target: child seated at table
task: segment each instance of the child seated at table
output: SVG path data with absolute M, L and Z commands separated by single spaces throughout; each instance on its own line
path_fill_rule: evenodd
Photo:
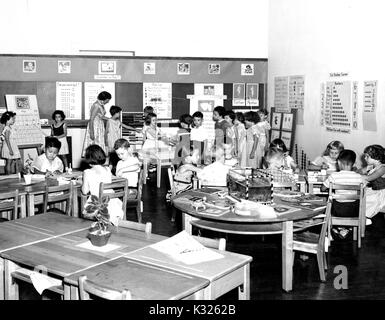
M 282 149 L 275 147 L 269 147 L 269 148 L 266 152 L 263 160 L 263 168 L 265 169 L 278 170 L 282 170 L 284 167 L 284 153 Z
M 343 149 L 344 151 L 344 145 L 339 141 L 331 141 L 327 146 L 327 147 L 322 156 L 317 157 L 311 164 L 312 165 L 308 168 L 318 170 L 324 169 L 332 171 L 336 171 L 337 169 L 337 159 L 339 154 Z
M 130 147 L 130 143 L 125 139 L 121 138 L 121 139 L 116 140 L 114 145 L 114 149 L 119 159 L 120 159 L 117 164 L 116 169 L 116 177 L 123 177 L 127 179 L 129 187 L 137 187 L 138 183 L 138 173 L 141 167 L 140 162 L 137 156 L 132 151 Z M 129 189 L 129 198 L 134 192 L 135 190 Z
M 282 139 L 276 138 L 278 139 L 275 139 L 271 142 L 269 147 L 275 147 L 283 151 L 283 166 L 285 170 L 290 170 L 290 169 L 296 172 L 300 171 L 299 170 L 298 166 L 295 162 L 293 158 L 289 155 L 289 152 L 285 144 Z
M 356 160 L 356 155 L 354 151 L 346 149 L 339 153 L 337 160 L 339 171 L 331 173 L 327 179 L 323 182 L 323 186 L 321 187 L 321 191 L 326 191 L 329 187 L 330 183 L 345 185 L 358 185 L 365 182 L 361 175 L 352 170 Z M 331 216 L 342 217 L 358 217 L 359 211 L 359 200 L 333 200 L 331 212 Z M 339 238 L 346 238 L 351 229 L 340 227 L 332 230 Z M 356 194 L 356 190 L 336 190 L 336 194 L 348 195 L 351 194 Z
M 87 147 L 85 154 L 85 159 L 91 168 L 84 170 L 83 175 L 83 180 L 81 190 L 84 195 L 93 195 L 99 198 L 99 187 L 101 182 L 106 183 L 112 183 L 112 176 L 111 169 L 105 164 L 107 158 L 105 153 L 102 148 L 98 145 L 93 144 Z M 110 220 L 112 224 L 117 225 L 119 220 L 123 218 L 124 214 L 122 208 L 122 202 L 119 198 L 114 198 L 109 200 L 108 206 L 108 210 L 110 215 Z M 85 206 L 87 206 L 90 198 L 86 202 Z M 113 189 L 109 191 L 113 194 Z
M 61 142 L 57 138 L 51 137 L 47 137 L 45 144 L 45 152 L 36 158 L 33 163 L 31 167 L 31 172 L 37 174 L 44 174 L 48 177 L 52 177 L 58 174 L 63 173 L 64 168 L 62 160 L 58 157 L 58 153 L 61 147 Z

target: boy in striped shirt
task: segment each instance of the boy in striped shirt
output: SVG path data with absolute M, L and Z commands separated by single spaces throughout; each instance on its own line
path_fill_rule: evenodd
M 330 183 L 345 185 L 358 185 L 365 182 L 364 181 L 361 175 L 353 171 L 353 167 L 356 160 L 356 155 L 354 151 L 346 149 L 341 151 L 337 159 L 337 163 L 339 171 L 331 173 L 329 177 L 324 181 L 321 190 L 326 191 Z M 333 200 L 331 216 L 342 217 L 358 217 L 359 211 L 359 200 Z M 350 230 L 345 228 L 332 229 L 341 238 L 346 238 Z M 356 194 L 356 191 L 352 190 L 336 190 L 336 194 Z

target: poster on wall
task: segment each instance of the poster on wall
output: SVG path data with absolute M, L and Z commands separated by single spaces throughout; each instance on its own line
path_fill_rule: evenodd
M 356 81 L 353 82 L 352 93 L 352 129 L 354 130 L 358 130 L 358 82 Z
M 259 94 L 259 84 L 257 83 L 247 83 L 246 86 L 246 106 L 259 106 L 259 102 L 258 98 Z
M 299 124 L 303 125 L 304 123 L 303 115 L 304 111 L 304 76 L 290 76 L 289 79 L 289 109 L 297 109 L 297 124 Z
M 144 65 L 144 74 L 154 74 L 156 73 L 155 64 L 154 62 L 145 62 Z
M 289 112 L 290 110 L 288 103 L 288 77 L 275 77 L 274 80 L 274 106 L 276 111 L 279 112 Z
M 363 116 L 363 129 L 367 131 L 377 131 L 376 119 L 377 99 L 377 89 L 378 81 L 364 81 L 364 93 Z
M 213 75 L 219 75 L 220 73 L 220 64 L 214 63 L 216 64 L 208 64 L 208 74 Z
M 241 75 L 243 76 L 254 75 L 254 64 L 241 64 Z
M 276 129 L 280 130 L 281 126 L 281 121 L 282 113 L 278 112 L 274 112 L 272 116 L 272 121 L 271 125 L 272 129 Z
M 26 73 L 35 73 L 36 71 L 36 60 L 23 60 L 23 72 Z
M 112 105 L 115 105 L 115 82 L 84 82 L 84 92 L 85 118 L 87 121 L 90 117 L 90 110 L 92 105 L 97 101 L 97 97 L 100 92 L 105 91 L 109 92 L 112 97 L 108 104 L 104 106 L 106 113 L 105 117 L 111 117 L 109 110 Z
M 293 125 L 293 114 L 291 113 L 283 113 L 282 130 L 292 131 Z
M 282 131 L 281 132 L 281 137 L 280 137 L 283 142 L 284 142 L 288 149 L 290 149 L 291 145 L 292 136 L 292 132 Z
M 172 87 L 171 83 L 156 83 L 143 83 L 143 107 L 150 106 L 154 107 L 154 111 L 157 115 L 158 119 L 172 119 Z
M 278 130 L 271 130 L 271 136 L 270 141 L 272 141 L 276 139 L 280 138 L 280 131 Z
M 327 82 L 327 90 L 326 99 L 325 110 L 330 110 L 330 119 L 329 124 L 326 129 L 329 131 L 332 131 L 344 133 L 350 133 L 351 125 L 351 81 L 333 81 L 331 82 Z
M 232 105 L 235 106 L 245 106 L 245 84 L 243 83 L 234 83 L 233 86 L 233 96 Z
M 58 63 L 58 73 L 62 73 L 63 74 L 67 73 L 67 74 L 71 73 L 71 61 L 69 60 L 59 60 Z
M 325 83 L 321 83 L 320 88 L 320 125 L 323 126 L 324 126 L 325 122 Z
M 81 119 L 82 115 L 82 82 L 56 82 L 56 110 L 62 110 L 66 116 L 67 119 Z

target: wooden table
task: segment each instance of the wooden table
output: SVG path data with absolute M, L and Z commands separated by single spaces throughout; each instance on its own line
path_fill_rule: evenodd
M 50 213 L 48 213 L 26 218 L 2 223 L 0 225 L 0 253 L 9 250 L 23 247 L 34 243 L 38 243 L 45 240 L 54 238 L 67 233 L 87 229 L 90 223 L 86 220 L 77 219 L 69 216 Z M 4 259 L 0 256 L 0 300 L 4 300 L 4 295 L 5 281 L 9 282 L 9 278 L 4 277 L 4 273 L 5 263 Z
M 255 235 L 274 234 L 282 234 L 282 288 L 286 291 L 292 291 L 293 265 L 293 221 L 308 219 L 318 215 L 320 211 L 304 210 L 300 210 L 286 214 L 282 214 L 275 218 L 263 219 L 252 216 L 241 216 L 229 211 L 221 216 L 212 216 L 200 213 L 193 208 L 191 204 L 174 202 L 176 199 L 187 196 L 196 196 L 201 197 L 206 196 L 208 200 L 216 200 L 219 196 L 200 192 L 198 190 L 190 190 L 175 196 L 172 200 L 173 205 L 182 212 L 183 218 L 183 227 L 190 235 L 192 232 L 192 223 L 203 228 L 219 232 L 227 233 Z
M 209 280 L 199 277 L 189 275 L 175 271 L 157 267 L 156 266 L 127 259 L 125 256 L 115 259 L 80 272 L 75 273 L 70 276 L 65 278 L 64 281 L 66 287 L 70 286 L 70 290 L 64 290 L 70 293 L 70 300 L 79 300 L 78 289 L 78 278 L 82 275 L 86 275 L 89 280 L 96 282 L 100 285 L 119 291 L 126 289 L 130 291 L 133 300 L 164 300 L 187 299 L 204 299 L 204 289 L 210 284 Z M 69 299 L 66 295 L 64 299 Z

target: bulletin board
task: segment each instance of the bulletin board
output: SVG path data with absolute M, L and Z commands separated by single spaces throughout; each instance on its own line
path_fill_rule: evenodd
M 270 142 L 279 137 L 285 144 L 288 149 L 291 155 L 294 149 L 295 139 L 297 109 L 293 109 L 289 112 L 276 112 L 276 107 L 272 107 L 270 113 L 270 119 L 271 119 L 270 123 L 271 127 L 270 136 Z

